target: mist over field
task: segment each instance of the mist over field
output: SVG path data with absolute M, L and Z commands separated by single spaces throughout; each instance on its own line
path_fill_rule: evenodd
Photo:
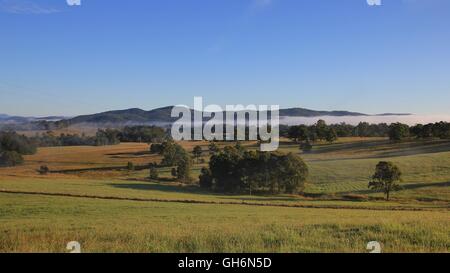
M 326 121 L 327 124 L 336 124 L 345 122 L 346 124 L 356 125 L 361 122 L 366 122 L 375 124 L 384 123 L 390 124 L 398 122 L 410 125 L 421 124 L 425 124 L 438 122 L 443 121 L 450 121 L 450 115 L 394 115 L 384 116 L 378 115 L 380 116 L 339 116 L 341 117 L 333 116 L 311 117 L 280 117 L 280 124 L 289 125 L 303 124 L 310 125 L 316 123 L 318 119 L 322 119 Z

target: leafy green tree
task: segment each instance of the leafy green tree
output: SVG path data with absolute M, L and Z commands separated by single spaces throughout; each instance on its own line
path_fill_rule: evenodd
M 213 180 L 211 172 L 208 168 L 203 167 L 201 170 L 201 173 L 199 177 L 199 184 L 201 188 L 210 189 L 212 188 L 213 184 Z
M 103 130 L 99 129 L 96 134 L 95 140 L 95 144 L 96 146 L 115 145 L 120 143 L 119 137 L 120 131 L 113 129 L 109 129 Z
M 3 167 L 11 167 L 22 164 L 23 162 L 23 158 L 21 154 L 15 151 L 2 151 L 4 152 L 0 152 L 0 166 Z
M 15 132 L 0 132 L 0 152 L 3 151 L 14 151 L 22 155 L 30 155 L 36 153 L 37 149 L 36 145 L 27 137 L 23 135 L 20 135 Z
M 389 136 L 390 140 L 397 141 L 403 140 L 405 138 L 409 137 L 409 126 L 405 124 L 399 123 L 394 123 L 390 125 Z
M 323 140 L 326 139 L 327 134 L 328 130 L 328 127 L 325 121 L 323 120 L 319 120 L 315 125 L 315 130 L 317 137 L 319 140 Z
M 331 128 L 327 130 L 326 136 L 325 138 L 327 142 L 331 143 L 335 142 L 338 138 L 337 134 L 335 130 L 336 129 Z
M 150 168 L 150 179 L 158 179 L 159 175 L 159 171 L 158 171 L 157 167 L 152 165 Z
M 288 135 L 289 138 L 296 142 L 300 142 L 307 141 L 309 138 L 309 131 L 307 126 L 303 125 L 298 125 L 300 126 L 292 126 L 289 128 Z
M 281 182 L 281 186 L 284 187 L 286 193 L 292 193 L 303 192 L 305 183 L 307 178 L 309 174 L 308 168 L 306 164 L 299 156 L 292 153 L 288 153 L 290 154 L 278 156 L 277 160 L 278 162 L 277 167 L 274 171 L 276 176 Z
M 208 146 L 210 154 L 212 155 L 220 151 L 220 150 L 216 143 L 214 142 L 210 142 L 209 146 Z
M 164 142 L 162 146 L 163 146 L 162 151 L 161 153 L 163 157 L 162 164 L 168 166 L 176 166 L 179 161 L 184 157 L 187 152 L 179 145 L 172 141 L 166 141 L 168 142 Z
M 394 163 L 382 161 L 377 164 L 374 175 L 372 177 L 372 181 L 370 181 L 368 187 L 374 190 L 382 190 L 386 196 L 386 200 L 389 200 L 391 191 L 395 191 L 400 189 L 400 187 L 397 183 L 401 181 L 402 174 L 400 170 Z
M 184 153 L 185 154 L 181 155 L 177 162 L 177 178 L 184 183 L 190 183 L 191 181 L 191 159 L 189 155 L 190 154 Z
M 243 147 L 240 141 L 237 141 L 234 147 L 235 147 L 236 151 L 242 155 L 243 155 L 246 150 L 244 146 Z
M 171 170 L 171 174 L 173 177 L 177 177 L 178 176 L 177 173 L 177 169 L 176 168 L 172 168 Z
M 213 178 L 216 183 L 216 187 L 220 190 L 226 192 L 235 192 L 239 191 L 241 185 L 240 176 L 237 166 L 243 155 L 234 147 L 228 146 L 224 148 L 224 150 L 212 156 L 209 165 Z
M 196 145 L 193 149 L 193 154 L 197 161 L 197 164 L 200 157 L 201 157 L 203 152 L 202 147 L 197 145 L 197 147 Z
M 154 143 L 150 145 L 150 149 L 149 150 L 151 154 L 161 154 L 163 150 L 163 145 L 158 143 Z

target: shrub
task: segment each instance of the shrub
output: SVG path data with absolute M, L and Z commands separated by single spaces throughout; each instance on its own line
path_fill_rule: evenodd
M 49 170 L 48 166 L 44 165 L 40 166 L 40 169 L 38 170 L 39 174 L 44 175 L 48 174 L 50 170 Z
M 15 151 L 5 151 L 0 154 L 0 166 L 6 167 L 10 167 L 18 165 L 23 163 L 23 158 L 21 154 Z
M 150 169 L 150 179 L 158 179 L 159 175 L 159 171 L 158 170 L 155 166 L 151 166 Z
M 313 147 L 309 141 L 304 143 L 303 142 L 300 146 L 300 148 L 304 153 L 308 153 L 311 152 Z
M 173 177 L 177 177 L 177 169 L 176 168 L 172 168 L 171 170 L 171 174 Z

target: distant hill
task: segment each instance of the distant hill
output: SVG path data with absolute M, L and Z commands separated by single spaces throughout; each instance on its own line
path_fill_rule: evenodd
M 69 124 L 90 123 L 145 123 L 172 122 L 177 119 L 171 118 L 172 106 L 147 111 L 137 108 L 133 108 L 124 110 L 120 110 L 104 112 L 90 115 L 84 115 L 75 117 L 67 120 Z
M 367 114 L 345 111 L 319 111 L 302 108 L 291 108 L 287 109 L 281 109 L 280 112 L 280 116 L 293 117 L 310 117 L 329 116 L 368 116 Z
M 173 106 L 169 106 L 167 107 L 159 108 L 147 111 L 137 108 L 104 112 L 95 114 L 78 116 L 67 120 L 68 124 L 91 123 L 119 123 L 123 124 L 130 123 L 170 123 L 175 121 L 179 118 L 172 118 L 171 113 Z M 293 117 L 308 117 L 331 116 L 367 116 L 366 114 L 344 111 L 318 111 L 301 108 L 292 108 L 288 109 L 280 109 L 280 116 Z
M 67 117 L 59 116 L 38 117 L 28 117 L 16 116 L 12 116 L 5 114 L 0 114 L 0 122 L 20 123 L 36 121 L 55 121 L 65 119 L 67 119 Z
M 155 125 L 172 123 L 179 118 L 171 118 L 171 113 L 173 106 L 168 106 L 147 111 L 137 108 L 110 111 L 87 115 L 82 115 L 70 118 L 56 116 L 46 117 L 25 117 L 11 116 L 4 114 L 0 114 L 0 124 L 17 125 L 27 128 L 31 126 L 32 128 L 45 126 L 48 128 L 66 126 L 81 124 L 106 125 L 120 125 L 151 124 Z M 347 116 L 354 117 L 364 117 L 371 116 L 363 113 L 344 111 L 319 111 L 302 108 L 289 108 L 280 110 L 280 117 L 319 117 L 323 116 L 338 117 L 343 117 Z M 379 114 L 382 115 L 408 115 L 406 114 Z

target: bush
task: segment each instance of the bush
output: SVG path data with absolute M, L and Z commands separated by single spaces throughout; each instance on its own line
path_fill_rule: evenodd
M 0 166 L 5 167 L 10 167 L 18 165 L 23 163 L 23 158 L 21 154 L 15 151 L 5 151 L 0 154 Z
M 134 171 L 135 169 L 134 164 L 132 162 L 128 162 L 127 165 L 127 169 L 130 171 Z
M 44 175 L 48 174 L 50 170 L 49 170 L 48 166 L 44 165 L 40 166 L 40 169 L 38 170 L 39 174 Z
M 151 166 L 150 169 L 150 179 L 158 179 L 159 175 L 159 171 L 158 170 L 155 166 Z
M 310 142 L 304 142 L 306 143 L 302 143 L 300 146 L 300 148 L 304 153 L 308 153 L 311 152 L 313 147 Z
M 155 154 L 161 154 L 163 150 L 163 146 L 162 144 L 154 143 L 156 144 L 151 144 L 150 147 L 150 153 Z
M 171 174 L 173 177 L 177 177 L 177 169 L 176 168 L 172 168 L 171 170 Z

